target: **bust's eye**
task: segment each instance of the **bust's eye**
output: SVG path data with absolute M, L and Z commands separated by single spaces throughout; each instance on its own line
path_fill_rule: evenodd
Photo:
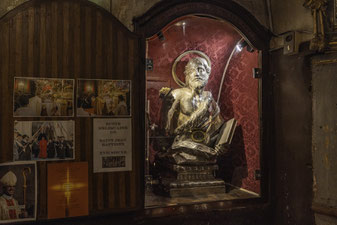
M 205 69 L 202 67 L 198 67 L 198 72 L 201 72 L 199 73 L 204 72 L 205 72 Z

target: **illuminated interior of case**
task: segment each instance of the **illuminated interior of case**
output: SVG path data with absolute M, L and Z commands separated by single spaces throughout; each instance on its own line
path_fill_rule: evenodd
M 258 79 L 253 78 L 252 69 L 258 67 L 258 52 L 248 45 L 241 45 L 247 43 L 238 31 L 231 24 L 224 21 L 204 16 L 186 16 L 178 19 L 169 24 L 158 33 L 147 39 L 146 58 L 153 62 L 147 65 L 146 76 L 146 122 L 147 128 L 146 135 L 145 170 L 145 204 L 146 208 L 225 200 L 256 198 L 260 197 L 260 182 L 259 178 L 260 166 L 260 132 L 259 109 L 259 86 Z M 174 198 L 156 192 L 156 186 L 160 180 L 156 166 L 156 156 L 161 149 L 163 144 L 168 137 L 165 131 L 161 112 L 165 106 L 159 96 L 159 92 L 162 87 L 166 87 L 174 89 L 179 88 L 179 81 L 184 82 L 184 69 L 188 60 L 196 54 L 194 53 L 184 55 L 175 66 L 176 77 L 172 75 L 172 68 L 176 59 L 185 52 L 191 50 L 204 53 L 209 57 L 212 65 L 210 78 L 204 90 L 211 91 L 214 99 L 218 101 L 221 115 L 226 121 L 234 117 L 238 123 L 228 152 L 217 159 L 218 170 L 215 174 L 217 178 L 224 180 L 226 185 L 226 191 L 221 194 Z

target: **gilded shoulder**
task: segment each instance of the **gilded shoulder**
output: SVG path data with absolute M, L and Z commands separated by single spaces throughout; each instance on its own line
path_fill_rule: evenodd
M 184 95 L 188 93 L 189 90 L 186 88 L 180 88 L 172 90 L 172 96 L 176 99 L 183 97 Z
M 204 91 L 204 96 L 208 98 L 213 98 L 212 93 L 209 91 Z

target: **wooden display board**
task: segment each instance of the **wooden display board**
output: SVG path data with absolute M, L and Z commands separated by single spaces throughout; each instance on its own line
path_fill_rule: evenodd
M 132 171 L 108 173 L 93 173 L 93 118 L 75 116 L 63 118 L 57 118 L 57 120 L 75 120 L 75 162 L 88 162 L 89 202 L 89 215 L 94 214 L 135 210 L 143 207 L 142 180 L 141 176 L 142 166 L 142 146 L 144 146 L 143 129 L 143 102 L 142 79 L 139 72 L 141 68 L 140 61 L 140 41 L 139 37 L 127 30 L 121 23 L 105 10 L 87 1 L 81 0 L 49 0 L 45 1 L 33 0 L 23 4 L 0 19 L 0 144 L 0 162 L 8 162 L 13 160 L 13 134 L 14 120 L 22 121 L 55 120 L 55 118 L 38 117 L 40 118 L 13 118 L 13 91 L 14 77 L 36 77 L 76 79 L 102 79 L 129 80 L 133 83 L 131 100 L 132 104 L 131 114 L 132 126 Z M 38 204 L 37 219 L 47 219 L 47 166 L 48 162 L 37 162 L 38 184 Z

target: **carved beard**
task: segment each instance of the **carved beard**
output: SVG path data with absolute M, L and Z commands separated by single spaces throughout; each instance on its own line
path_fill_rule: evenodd
M 207 82 L 208 81 L 197 80 L 199 79 L 193 79 L 195 80 L 190 80 L 189 83 L 189 87 L 193 90 L 200 90 L 204 88 L 206 86 Z

